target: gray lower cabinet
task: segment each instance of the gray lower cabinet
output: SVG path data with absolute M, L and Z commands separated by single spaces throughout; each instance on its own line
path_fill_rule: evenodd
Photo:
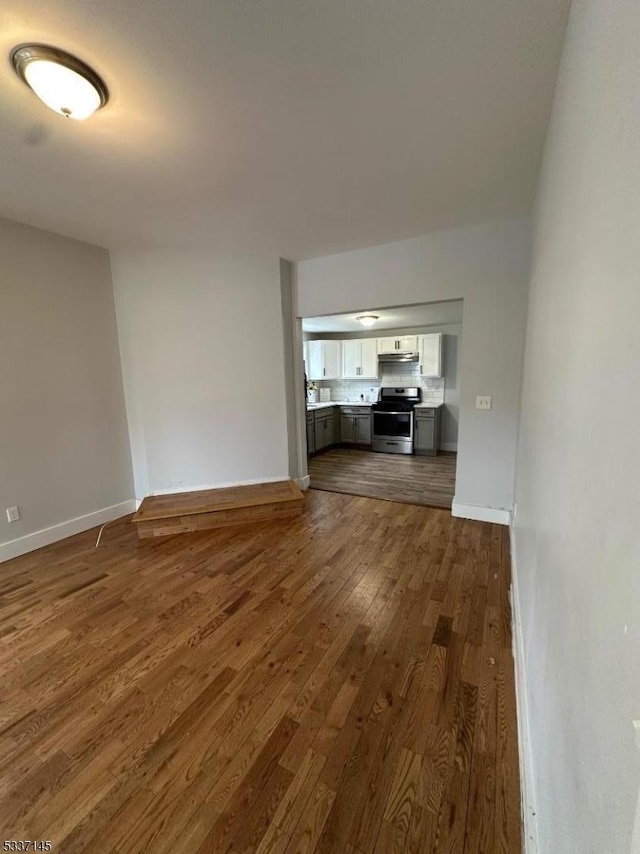
M 332 410 L 322 410 L 315 413 L 315 451 L 316 453 L 331 445 L 335 444 L 334 416 Z
M 334 440 L 336 444 L 341 442 L 341 425 L 340 421 L 341 417 L 341 412 L 340 407 L 337 406 L 332 409 L 333 418 Z
M 414 445 L 414 453 L 420 455 L 437 455 L 440 443 L 440 431 L 441 407 L 433 407 L 435 408 L 415 409 L 415 416 Z
M 342 409 L 340 421 L 340 436 L 341 442 L 348 444 L 371 445 L 372 440 L 371 417 L 371 411 L 369 407 L 351 407 Z
M 307 449 L 309 455 L 315 452 L 315 412 L 308 412 L 306 418 Z
M 370 412 L 365 415 L 358 415 L 355 419 L 355 440 L 356 444 L 360 444 L 371 445 L 372 441 L 371 412 Z
M 371 412 L 370 407 L 333 407 L 325 409 L 320 409 L 307 412 L 307 446 L 309 454 L 315 454 L 340 442 L 347 444 L 352 444 L 370 446 L 372 441 Z
M 340 438 L 342 443 L 354 443 L 354 420 L 353 416 L 348 416 L 341 412 L 340 421 Z
M 307 448 L 309 454 L 314 454 L 334 445 L 339 441 L 339 407 L 330 407 L 307 412 Z

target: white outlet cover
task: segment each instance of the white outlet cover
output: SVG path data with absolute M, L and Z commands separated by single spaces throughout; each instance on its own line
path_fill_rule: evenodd
M 20 512 L 18 506 L 14 506 L 6 509 L 6 514 L 8 522 L 10 523 L 18 521 L 20 518 Z
M 483 410 L 490 410 L 492 407 L 492 400 L 491 396 L 476 396 L 476 409 Z

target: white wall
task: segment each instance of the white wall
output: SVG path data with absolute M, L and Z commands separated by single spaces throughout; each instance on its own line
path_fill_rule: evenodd
M 287 435 L 282 314 L 279 260 L 243 256 L 223 257 L 204 253 L 161 250 L 112 252 L 112 267 L 137 498 L 165 491 L 179 491 L 288 477 Z
M 133 487 L 108 253 L 102 249 L 5 220 L 0 220 L 0 559 L 6 559 L 130 511 Z M 4 508 L 18 504 L 22 515 L 20 521 L 8 524 Z M 70 523 L 91 513 L 95 516 Z
M 540 854 L 629 854 L 640 776 L 640 758 L 634 745 L 632 719 L 640 719 L 640 5 L 636 0 L 577 0 L 573 4 L 539 190 L 522 401 L 522 420 L 517 461 L 515 552 L 524 657 Z
M 279 259 L 282 323 L 284 374 L 286 405 L 287 438 L 288 454 L 288 470 L 290 477 L 298 479 L 297 426 L 297 413 L 298 407 L 297 398 L 305 398 L 304 383 L 297 383 L 295 366 L 298 349 L 296 345 L 294 322 L 295 318 L 294 303 L 294 294 L 291 263 L 284 259 Z
M 299 315 L 303 317 L 464 298 L 464 328 L 459 355 L 460 383 L 460 415 L 455 505 L 475 508 L 508 511 L 512 510 L 515 455 L 530 250 L 530 222 L 517 220 L 434 233 L 427 236 L 298 263 L 296 269 Z M 475 396 L 484 394 L 493 396 L 492 411 L 475 411 Z M 507 520 L 507 512 L 493 516 Z

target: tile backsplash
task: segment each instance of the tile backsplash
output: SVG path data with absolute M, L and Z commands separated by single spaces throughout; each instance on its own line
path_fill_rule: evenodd
M 444 392 L 445 382 L 444 378 L 430 379 L 422 379 L 419 374 L 419 365 L 415 363 L 403 364 L 381 363 L 382 379 L 356 380 L 322 380 L 317 383 L 319 388 L 331 388 L 331 400 L 359 401 L 363 395 L 364 400 L 378 400 L 380 386 L 415 386 L 422 388 L 422 397 L 425 402 L 444 403 Z

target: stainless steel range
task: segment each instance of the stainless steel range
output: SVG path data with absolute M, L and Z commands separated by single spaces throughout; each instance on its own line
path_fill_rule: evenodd
M 415 405 L 421 402 L 421 389 L 414 387 L 397 388 L 383 387 L 380 392 L 380 400 L 372 406 L 373 433 L 372 440 L 372 450 L 386 453 L 413 454 L 413 445 L 414 425 L 413 410 Z

